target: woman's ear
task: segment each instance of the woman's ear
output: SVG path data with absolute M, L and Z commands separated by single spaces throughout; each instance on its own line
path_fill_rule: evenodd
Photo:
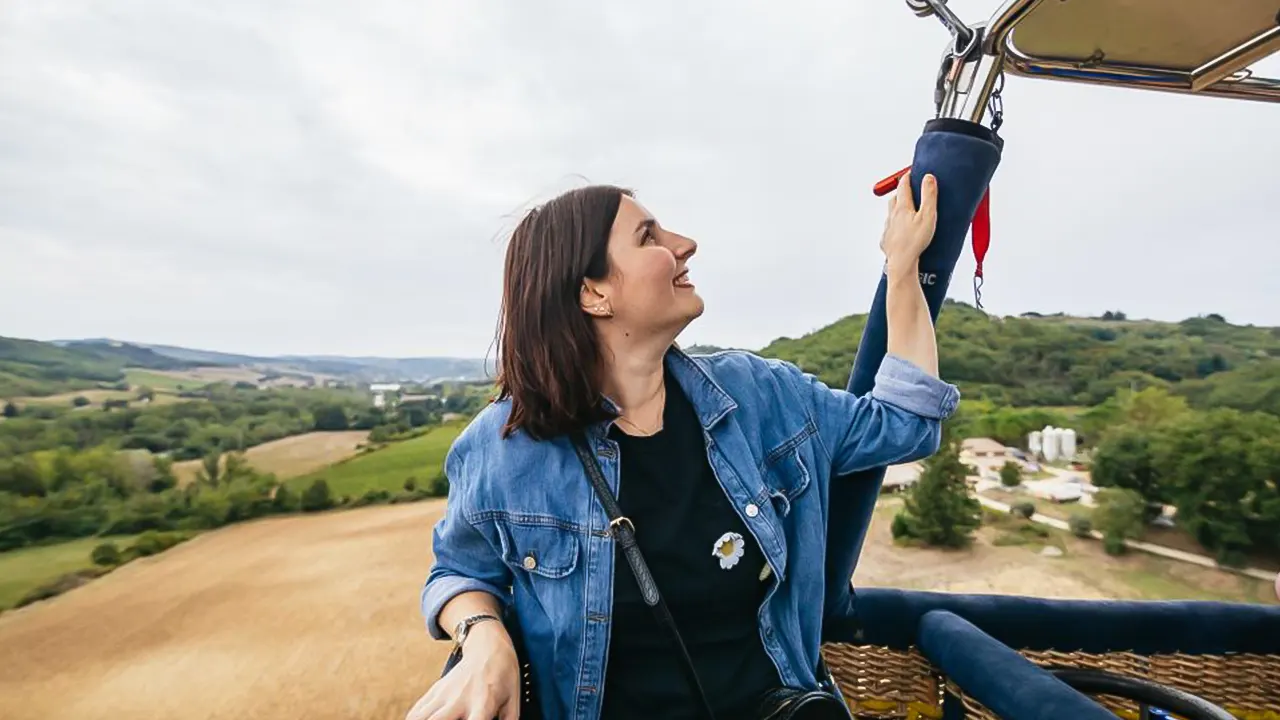
M 601 318 L 608 318 L 613 316 L 613 310 L 607 296 L 603 291 L 603 288 L 597 286 L 594 282 L 588 280 L 583 283 L 580 293 L 580 305 L 583 311 L 592 317 Z

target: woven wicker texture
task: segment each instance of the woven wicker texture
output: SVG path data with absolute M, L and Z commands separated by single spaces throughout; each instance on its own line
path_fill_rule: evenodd
M 1041 666 L 1096 669 L 1146 679 L 1195 694 L 1228 710 L 1242 720 L 1280 720 L 1280 655 L 1257 655 L 1237 654 L 1213 656 L 1171 655 L 1146 656 L 1120 652 L 1103 654 L 1023 651 L 1023 655 Z M 970 720 L 999 720 L 995 715 L 952 683 L 943 678 L 919 652 L 829 642 L 823 646 L 824 657 L 856 718 L 897 719 L 940 718 L 943 693 L 949 692 L 960 698 Z M 1105 696 L 1094 698 L 1122 718 L 1137 720 L 1139 707 L 1130 700 Z

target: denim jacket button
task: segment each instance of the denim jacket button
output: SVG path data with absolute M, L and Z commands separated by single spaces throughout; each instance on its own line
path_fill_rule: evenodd
M 757 516 L 759 511 L 758 507 L 753 503 L 746 505 L 745 510 L 746 516 L 753 518 Z
M 523 563 L 523 567 L 527 570 L 533 571 L 537 566 L 537 560 L 531 555 L 529 555 L 524 558 Z

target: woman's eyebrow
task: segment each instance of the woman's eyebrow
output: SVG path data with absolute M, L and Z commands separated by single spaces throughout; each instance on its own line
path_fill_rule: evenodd
M 656 220 L 652 218 L 647 218 L 640 221 L 636 227 L 635 234 L 639 234 L 643 231 L 651 229 L 656 225 Z

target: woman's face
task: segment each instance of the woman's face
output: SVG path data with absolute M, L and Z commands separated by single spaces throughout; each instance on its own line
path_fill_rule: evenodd
M 598 317 L 611 315 L 612 320 L 627 332 L 677 334 L 704 311 L 704 303 L 688 277 L 687 264 L 698 245 L 691 239 L 662 228 L 648 211 L 630 197 L 623 196 L 608 239 L 609 275 L 601 281 L 589 281 L 583 295 L 583 306 L 588 313 Z

